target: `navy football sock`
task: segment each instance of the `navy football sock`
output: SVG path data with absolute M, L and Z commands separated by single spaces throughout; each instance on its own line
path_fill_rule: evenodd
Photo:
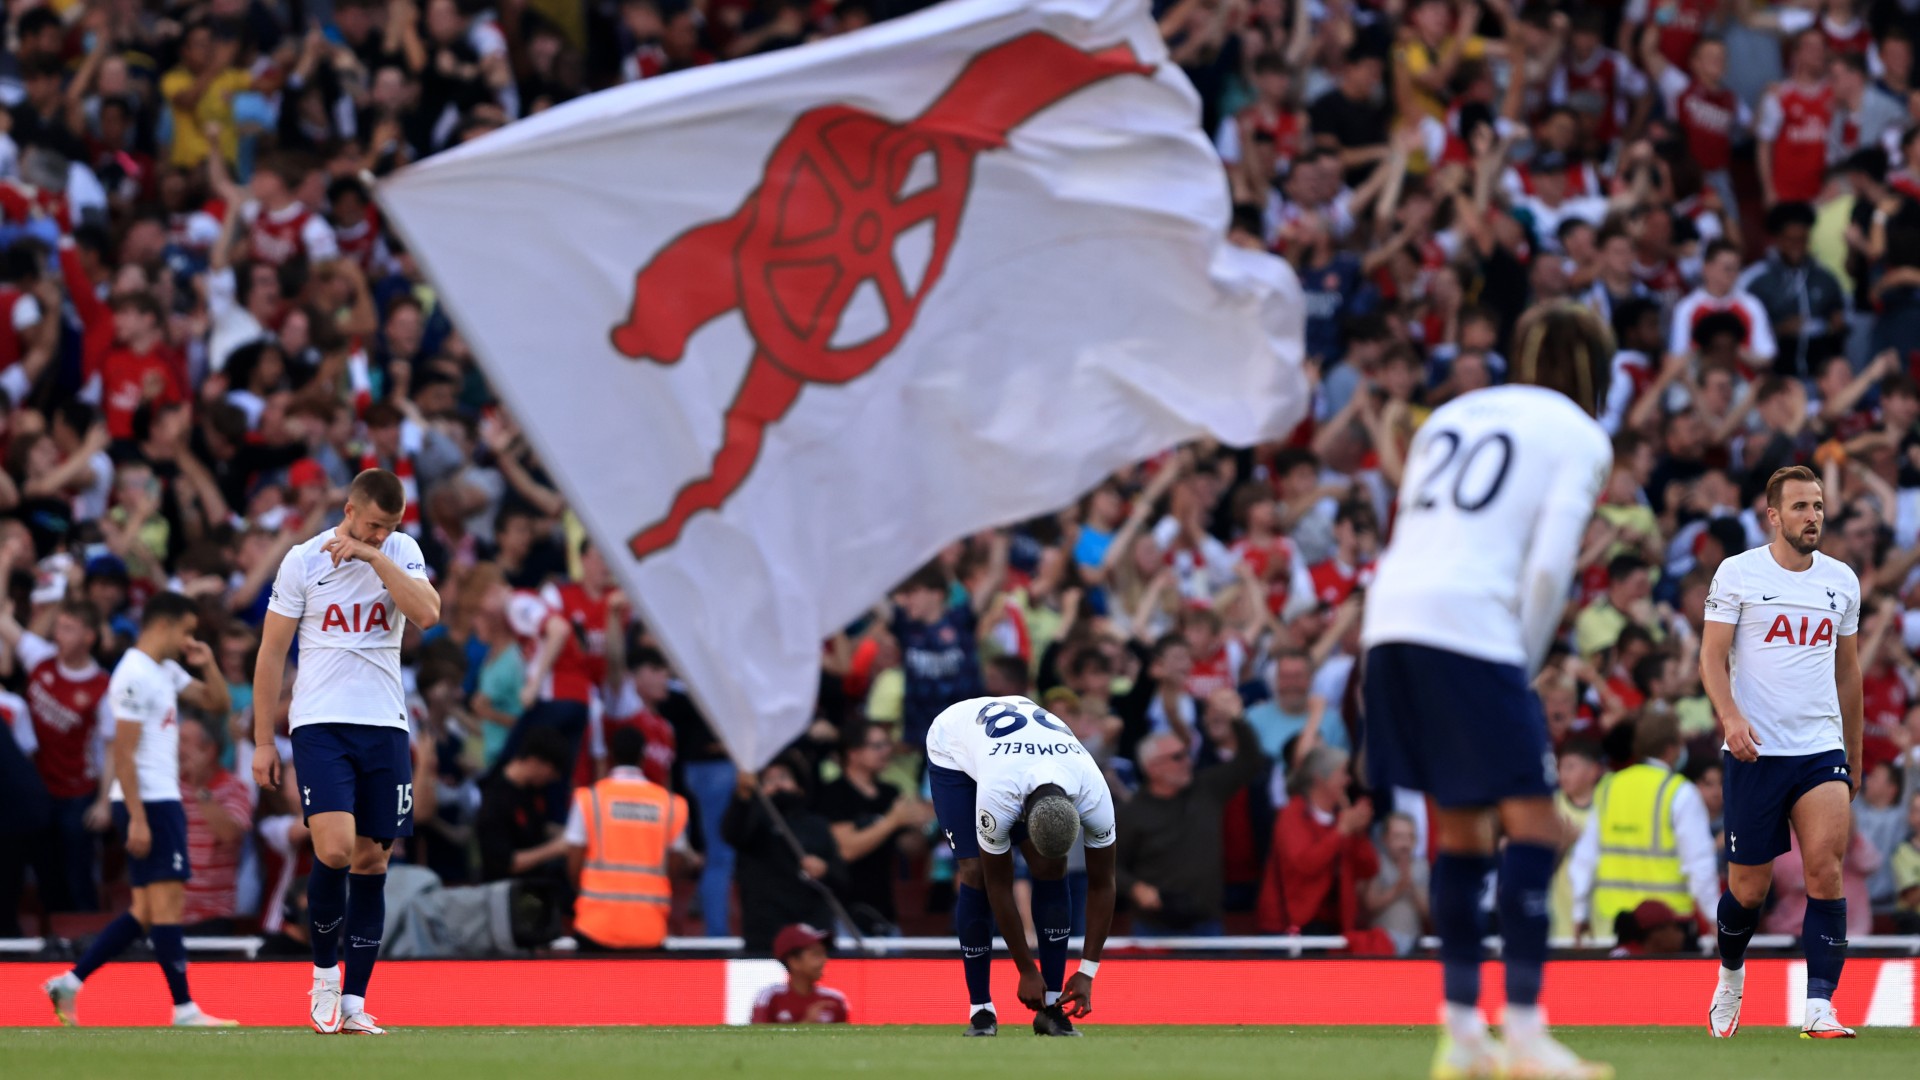
M 1802 943 L 1807 965 L 1807 998 L 1831 1000 L 1842 974 L 1848 944 L 1846 935 L 1847 903 L 1845 899 L 1820 899 L 1808 898 L 1803 919 Z
M 176 1006 L 188 1004 L 192 999 L 188 988 L 187 971 L 187 958 L 183 940 L 183 931 L 179 925 L 156 925 L 150 928 L 148 935 L 156 959 L 164 974 Z
M 1037 939 L 1037 961 L 1048 991 L 1058 993 L 1063 989 L 1071 924 L 1071 896 L 1065 880 L 1041 880 L 1036 878 L 1032 881 L 1031 906 Z
M 1760 909 L 1744 907 L 1729 890 L 1722 894 L 1717 910 L 1717 938 L 1722 967 L 1728 970 L 1742 970 L 1744 958 L 1760 916 Z
M 954 911 L 956 932 L 961 948 L 970 1005 L 976 1006 L 991 1003 L 990 977 L 991 971 L 991 945 L 994 929 L 994 921 L 989 900 L 984 892 L 963 884 L 958 886 Z
M 123 913 L 111 922 L 97 935 L 72 971 L 75 977 L 83 981 L 99 968 L 117 956 L 146 933 L 138 921 L 129 913 Z
M 1491 855 L 1469 855 L 1442 852 L 1433 867 L 1431 913 L 1440 940 L 1445 1001 L 1467 1007 L 1477 1007 L 1480 994 L 1480 970 L 1482 951 L 1482 925 L 1480 898 L 1486 876 L 1495 863 Z
M 315 967 L 324 969 L 336 967 L 347 902 L 347 868 L 332 868 L 316 861 L 308 878 L 308 897 L 311 945 Z
M 1498 902 L 1508 1005 L 1530 1006 L 1537 1005 L 1547 953 L 1549 929 L 1549 892 L 1558 854 L 1551 848 L 1531 843 L 1509 842 L 1502 857 L 1498 885 Z
M 345 970 L 342 989 L 345 996 L 364 998 L 377 957 L 383 931 L 385 909 L 384 892 L 386 873 L 350 875 L 346 909 Z

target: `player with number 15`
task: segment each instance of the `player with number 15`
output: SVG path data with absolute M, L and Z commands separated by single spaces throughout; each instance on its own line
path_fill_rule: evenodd
M 299 663 L 289 715 L 301 809 L 312 835 L 315 862 L 307 883 L 315 980 L 309 996 L 311 1024 L 320 1033 L 385 1034 L 365 1009 L 365 996 L 382 935 L 386 867 L 393 839 L 412 835 L 413 780 L 408 718 L 401 676 L 400 645 L 407 620 L 427 629 L 438 621 L 441 600 L 427 578 L 422 552 L 414 538 L 398 530 L 407 502 L 401 481 L 391 472 L 371 468 L 357 475 L 349 490 L 342 524 L 290 550 L 278 571 L 263 628 L 254 681 L 255 723 L 254 778 L 262 788 L 279 787 L 281 763 L 275 740 L 275 713 L 281 694 L 289 645 L 298 633 Z M 344 927 L 346 972 L 338 961 Z

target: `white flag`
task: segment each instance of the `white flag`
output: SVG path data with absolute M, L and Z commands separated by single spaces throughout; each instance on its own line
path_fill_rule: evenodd
M 960 0 L 829 41 L 617 88 L 542 114 L 410 168 L 380 186 L 380 197 L 503 395 L 737 760 L 757 768 L 798 736 L 813 716 L 822 642 L 956 537 L 1061 508 L 1115 469 L 1206 431 L 1241 446 L 1286 433 L 1305 408 L 1300 288 L 1283 262 L 1224 244 L 1230 208 L 1221 166 L 1198 127 L 1199 101 L 1160 41 L 1145 0 Z

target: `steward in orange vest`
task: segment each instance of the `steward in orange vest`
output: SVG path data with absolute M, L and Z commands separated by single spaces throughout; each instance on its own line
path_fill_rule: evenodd
M 645 739 L 636 729 L 617 729 L 609 739 L 609 755 L 614 765 L 610 774 L 590 787 L 577 789 L 565 831 L 569 866 L 576 884 L 573 933 L 584 943 L 610 949 L 648 949 L 661 947 L 667 935 L 672 896 L 668 862 L 670 854 L 692 859 L 685 835 L 689 812 L 686 799 L 647 779 L 639 766 L 645 754 Z

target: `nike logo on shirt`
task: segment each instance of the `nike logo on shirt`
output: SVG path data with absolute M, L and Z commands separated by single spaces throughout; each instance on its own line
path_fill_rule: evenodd
M 1774 596 L 1762 596 L 1762 601 L 1767 602 L 1776 599 L 1779 594 L 1775 594 Z

